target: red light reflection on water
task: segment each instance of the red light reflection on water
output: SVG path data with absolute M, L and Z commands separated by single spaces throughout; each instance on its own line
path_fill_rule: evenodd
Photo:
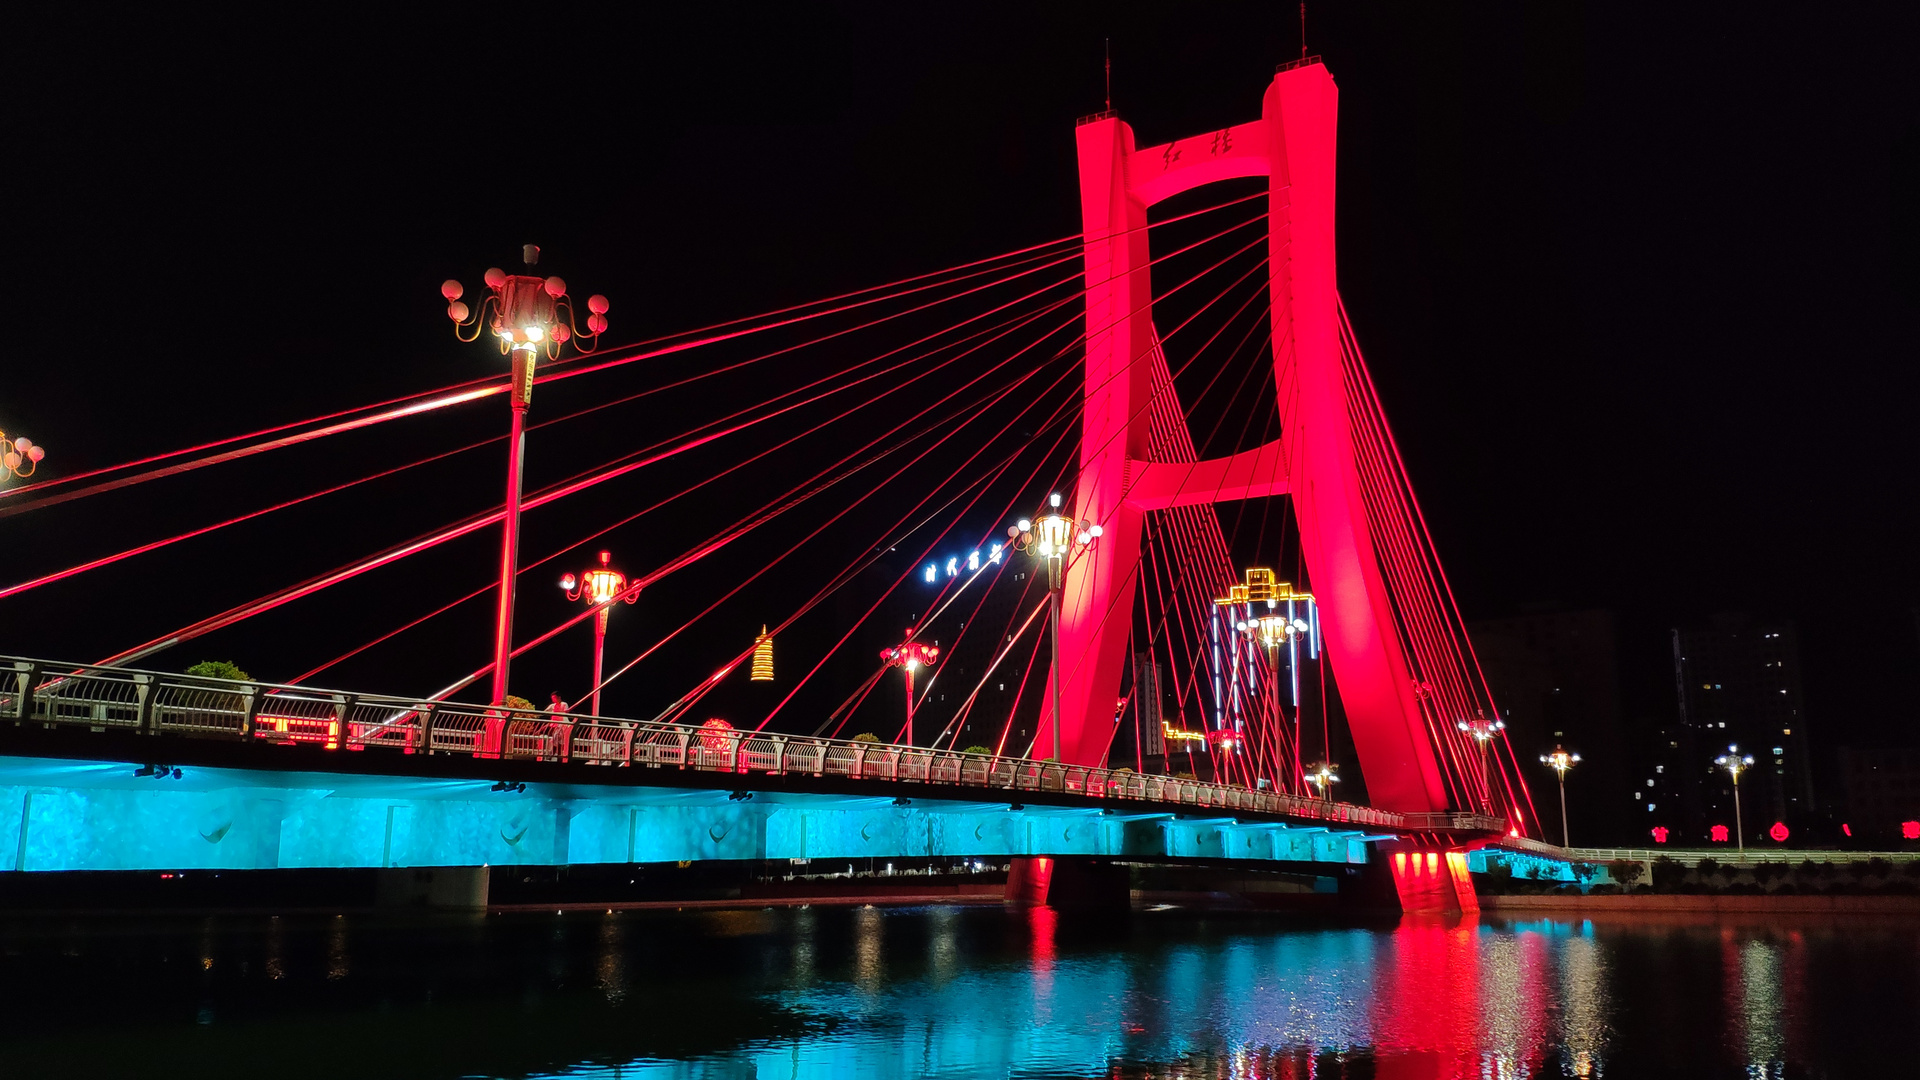
M 1534 933 L 1483 937 L 1476 922 L 1407 919 L 1393 935 L 1390 955 L 1381 958 L 1371 1026 L 1374 1034 L 1374 1075 L 1382 1080 L 1462 1080 L 1469 1077 L 1534 1075 L 1540 1067 L 1551 1038 L 1552 961 L 1546 936 Z

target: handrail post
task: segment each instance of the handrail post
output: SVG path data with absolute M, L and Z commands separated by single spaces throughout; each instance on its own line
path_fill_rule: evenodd
M 16 661 L 12 664 L 16 688 L 13 715 L 13 719 L 23 722 L 31 718 L 33 711 L 33 689 L 37 682 L 38 665 L 29 661 Z
M 250 684 L 243 684 L 243 689 L 241 693 L 242 707 L 240 734 L 243 739 L 251 739 L 254 734 L 256 720 L 262 696 L 260 687 Z
M 355 699 L 355 695 L 337 694 L 333 696 L 334 703 L 333 707 L 337 729 L 336 747 L 345 749 L 349 740 L 348 715 Z
M 132 676 L 135 687 L 136 729 L 147 734 L 158 734 L 157 725 L 153 707 L 154 676 L 143 673 L 137 673 Z
M 419 718 L 418 726 L 423 754 L 433 754 L 433 719 L 438 703 L 418 703 L 415 710 Z

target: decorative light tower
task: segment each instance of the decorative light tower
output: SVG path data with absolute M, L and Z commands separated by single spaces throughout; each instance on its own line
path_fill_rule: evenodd
M 1744 836 L 1738 785 L 1739 775 L 1754 764 L 1753 756 L 1740 754 L 1737 745 L 1730 744 L 1727 754 L 1715 758 L 1715 765 L 1726 770 L 1732 780 L 1736 819 L 1735 833 L 1739 852 L 1744 855 Z
M 1461 720 L 1457 722 L 1458 729 L 1472 737 L 1478 745 L 1482 756 L 1483 773 L 1491 795 L 1491 741 L 1507 728 L 1504 721 L 1497 718 L 1489 720 L 1482 714 L 1471 721 Z
M 1557 744 L 1553 752 L 1540 757 L 1541 762 L 1555 770 L 1558 779 L 1563 828 L 1563 847 L 1570 847 L 1570 834 L 1567 818 L 1567 808 L 1564 784 L 1566 773 L 1581 760 L 1579 754 L 1569 752 Z
M 586 571 L 577 578 L 571 573 L 563 575 L 559 583 L 569 600 L 584 600 L 599 609 L 595 617 L 594 657 L 590 715 L 600 716 L 604 644 L 612 602 L 623 598 L 628 605 L 636 602 L 638 591 L 626 592 L 626 576 L 610 567 L 610 552 L 602 550 L 599 554 L 600 565 Z
M 1311 595 L 1293 592 L 1290 583 L 1276 582 L 1271 569 L 1250 568 L 1246 571 L 1247 585 L 1233 587 L 1225 606 L 1231 611 L 1237 603 L 1246 617 L 1234 622 L 1234 628 L 1265 648 L 1267 660 L 1267 704 L 1273 724 L 1280 724 L 1284 718 L 1280 700 L 1281 649 L 1309 631 L 1309 622 L 1294 615 L 1294 600 L 1312 601 Z M 1225 742 L 1228 748 L 1241 741 L 1235 727 L 1224 726 L 1216 730 L 1234 735 Z M 1297 684 L 1297 664 L 1289 664 Z M 1235 682 L 1240 676 L 1237 662 L 1233 671 Z M 1287 603 L 1284 611 L 1279 607 L 1283 599 Z M 1215 600 L 1216 610 L 1223 603 Z M 1233 723 L 1239 723 L 1236 712 Z
M 533 272 L 540 250 L 537 245 L 523 245 L 524 274 L 510 275 L 498 268 L 489 268 L 483 277 L 491 293 L 474 312 L 459 299 L 465 292 L 459 281 L 449 279 L 441 286 L 458 339 L 471 342 L 479 337 L 484 323 L 511 362 L 511 421 L 491 700 L 500 703 L 507 697 L 524 450 L 524 423 L 539 353 L 556 359 L 562 346 L 571 339 L 582 354 L 594 351 L 607 326 L 608 300 L 599 294 L 589 298 L 588 333 L 580 333 L 564 280 L 556 276 L 542 278 Z
M 750 674 L 750 682 L 772 682 L 775 680 L 773 638 L 764 623 L 762 632 L 756 637 L 751 659 Z
M 1314 786 L 1319 797 L 1327 801 L 1332 802 L 1332 785 L 1339 782 L 1336 764 L 1329 762 L 1318 762 L 1310 766 L 1305 776 L 1306 781 Z
M 1050 613 L 1052 726 L 1051 761 L 1062 761 L 1060 717 L 1062 704 L 1060 640 L 1061 598 L 1063 583 L 1063 565 L 1070 548 L 1076 550 L 1088 548 L 1102 535 L 1102 526 L 1089 521 L 1076 522 L 1059 512 L 1063 500 L 1057 492 L 1049 496 L 1049 513 L 1035 521 L 1021 520 L 1007 530 L 1012 546 L 1021 551 L 1033 549 L 1047 566 Z
M 24 436 L 9 438 L 4 431 L 0 431 L 0 483 L 16 478 L 25 480 L 37 472 L 37 465 L 45 457 L 45 449 Z
M 907 741 L 910 746 L 913 740 L 914 674 L 920 666 L 931 666 L 939 655 L 939 648 L 913 639 L 910 632 L 907 640 L 900 645 L 882 650 L 879 656 L 890 666 L 902 668 L 905 678 L 906 700 L 906 723 Z

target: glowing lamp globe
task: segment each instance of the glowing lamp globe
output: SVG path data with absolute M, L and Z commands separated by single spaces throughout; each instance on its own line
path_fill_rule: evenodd
M 1038 540 L 1038 552 L 1043 557 L 1050 558 L 1065 555 L 1074 531 L 1073 520 L 1058 514 L 1048 514 L 1034 523 L 1034 533 Z
M 735 738 L 733 725 L 721 718 L 710 718 L 701 725 L 698 739 L 702 748 L 709 751 L 724 751 L 730 748 Z
M 465 291 L 462 285 L 458 280 L 448 279 L 442 283 L 441 292 L 443 297 L 450 302 L 459 300 Z
M 544 288 L 548 295 L 556 299 L 564 297 L 567 291 L 566 284 L 563 279 L 557 276 L 549 276 L 544 283 Z

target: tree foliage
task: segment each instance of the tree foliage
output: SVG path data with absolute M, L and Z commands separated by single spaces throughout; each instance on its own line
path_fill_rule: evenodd
M 195 677 L 212 678 L 240 681 L 251 681 L 251 676 L 231 661 L 219 660 L 210 660 L 197 663 L 187 668 L 184 674 Z

